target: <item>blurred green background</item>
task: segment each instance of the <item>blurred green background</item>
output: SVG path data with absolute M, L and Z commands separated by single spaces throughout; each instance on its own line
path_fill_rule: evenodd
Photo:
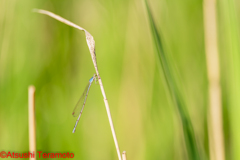
M 118 1 L 114 0 L 36 0 L 32 1 L 0 0 L 0 151 L 28 152 L 28 86 L 32 84 L 36 87 L 36 100 L 37 150 L 45 152 L 74 152 L 75 159 L 102 160 L 113 159 L 118 160 L 102 96 L 99 85 L 92 85 L 84 111 L 75 134 L 71 134 L 76 120 L 71 116 L 72 111 L 88 82 L 95 72 L 85 38 L 84 32 L 70 27 L 47 16 L 32 12 L 33 8 L 45 9 L 55 13 L 79 25 L 89 31 L 94 37 L 96 44 L 96 51 L 98 67 L 109 103 L 115 129 L 121 151 L 126 150 L 128 160 L 160 159 L 165 160 L 186 160 L 187 156 L 181 124 L 177 110 L 173 105 L 163 78 L 159 71 L 147 14 L 144 1 L 134 0 L 129 1 L 125 0 Z M 156 24 L 163 37 L 164 48 L 171 58 L 171 63 L 175 67 L 184 90 L 189 113 L 192 121 L 198 147 L 202 158 L 209 159 L 209 155 L 207 123 L 208 86 L 204 45 L 203 10 L 201 0 L 174 0 L 166 1 L 148 0 Z M 240 130 L 238 126 L 239 100 L 238 88 L 239 42 L 239 34 L 238 21 L 240 17 L 239 2 L 232 0 L 219 0 L 218 5 L 219 36 L 223 98 L 223 114 L 225 141 L 226 159 L 237 159 L 236 151 L 240 149 Z

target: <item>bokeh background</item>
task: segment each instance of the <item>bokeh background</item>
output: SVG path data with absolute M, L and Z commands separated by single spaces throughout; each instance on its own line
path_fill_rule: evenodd
M 32 12 L 34 8 L 49 10 L 79 25 L 89 31 L 94 37 L 96 44 L 96 51 L 98 67 L 109 103 L 115 129 L 121 151 L 126 150 L 129 160 L 159 159 L 164 160 L 187 160 L 187 154 L 179 115 L 170 97 L 162 74 L 160 74 L 146 9 L 144 1 L 134 0 L 49 0 L 20 1 L 16 0 L 0 0 L 0 151 L 28 152 L 28 86 L 33 84 L 36 88 L 36 100 L 37 150 L 45 152 L 74 152 L 75 159 L 102 160 L 113 159 L 118 160 L 104 104 L 99 85 L 93 84 L 90 90 L 85 109 L 78 125 L 76 133 L 71 134 L 76 120 L 71 114 L 86 85 L 95 72 L 89 51 L 86 42 L 84 32 L 70 27 L 47 16 Z M 197 143 L 202 158 L 209 159 L 209 151 L 207 121 L 208 87 L 204 41 L 203 14 L 202 1 L 178 0 L 165 1 L 149 0 L 149 4 L 158 29 L 162 35 L 164 47 L 171 58 L 171 64 L 175 67 L 186 98 L 187 108 L 192 121 Z M 238 119 L 239 108 L 238 91 L 239 58 L 232 56 L 232 52 L 239 53 L 239 33 L 238 22 L 240 17 L 239 2 L 232 0 L 228 3 L 223 0 L 219 0 L 218 5 L 218 18 L 221 71 L 221 83 L 223 91 L 223 113 L 226 159 L 237 159 L 235 152 L 240 149 Z M 232 82 L 236 82 L 236 87 L 232 86 Z

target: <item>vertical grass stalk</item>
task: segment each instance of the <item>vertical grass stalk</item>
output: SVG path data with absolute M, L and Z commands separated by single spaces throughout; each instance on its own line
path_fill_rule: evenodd
M 240 32 L 239 9 L 239 1 L 235 0 L 218 0 L 218 6 L 220 11 L 218 12 L 221 18 L 219 18 L 222 30 L 219 33 L 223 42 L 220 47 L 224 51 L 222 55 L 224 57 L 223 61 L 227 62 L 225 67 L 223 71 L 225 71 L 224 76 L 226 80 L 227 93 L 226 97 L 228 105 L 227 104 L 226 109 L 229 113 L 230 131 L 230 135 L 226 137 L 227 139 L 226 143 L 230 145 L 230 147 L 226 147 L 227 153 L 226 158 L 231 157 L 231 159 L 237 160 L 240 159 L 240 127 L 239 123 L 240 119 L 240 97 L 239 99 L 240 93 L 240 74 L 239 70 L 240 66 Z M 230 140 L 230 143 L 227 141 Z
M 126 155 L 126 151 L 123 151 L 122 156 L 122 160 L 127 160 Z
M 208 99 L 209 103 L 208 112 L 208 128 L 210 155 L 210 160 L 225 160 L 224 143 L 223 133 L 222 110 L 221 95 L 220 78 L 219 59 L 218 44 L 217 40 L 218 38 L 217 33 L 216 0 L 204 0 L 203 5 L 204 22 L 205 44 L 205 49 L 207 65 L 208 81 L 208 94 L 209 98 Z
M 35 87 L 33 86 L 29 86 L 28 91 L 28 113 L 29 119 L 28 117 L 29 125 L 29 151 L 32 153 L 36 154 L 36 126 L 35 109 Z M 36 160 L 36 156 L 31 156 L 30 160 Z

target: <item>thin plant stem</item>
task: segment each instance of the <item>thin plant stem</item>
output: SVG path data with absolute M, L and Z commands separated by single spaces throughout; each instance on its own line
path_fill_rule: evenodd
M 220 79 L 219 62 L 217 39 L 217 29 L 216 4 L 216 0 L 204 0 L 203 12 L 204 16 L 204 21 L 205 43 L 205 49 L 207 64 L 208 79 L 209 83 L 208 92 L 209 99 L 208 118 L 208 123 L 210 156 L 210 160 L 225 160 L 224 144 L 223 131 L 222 112 Z
M 126 151 L 123 151 L 122 156 L 122 160 L 127 160 L 126 155 Z
M 106 109 L 110 125 L 113 137 L 115 144 L 115 145 L 117 152 L 119 160 L 121 160 L 121 156 L 120 151 L 118 144 L 118 143 L 115 131 L 113 123 L 111 116 L 110 110 L 107 98 L 106 97 L 105 91 L 103 86 L 102 81 L 98 72 L 98 70 L 96 70 L 98 78 L 98 80 L 102 93 Z
M 95 42 L 93 37 L 88 31 L 81 27 L 59 16 L 51 12 L 44 10 L 39 9 L 35 9 L 32 11 L 39 13 L 47 15 L 61 22 L 78 29 L 83 31 L 85 32 L 87 44 L 89 48 L 93 63 L 98 79 L 98 80 L 103 97 L 105 105 L 106 110 L 107 112 L 108 118 L 110 125 L 110 129 L 111 127 L 112 134 L 117 152 L 119 160 L 122 160 L 120 150 L 119 148 L 117 139 L 113 123 L 111 115 L 109 106 L 105 92 L 103 85 L 98 69 L 96 60 L 95 47 Z
M 29 124 L 29 151 L 33 153 L 34 154 L 36 154 L 36 126 L 35 109 L 35 87 L 33 86 L 29 86 L 28 91 L 28 110 L 29 120 L 28 118 Z M 36 156 L 30 156 L 30 160 L 36 160 Z

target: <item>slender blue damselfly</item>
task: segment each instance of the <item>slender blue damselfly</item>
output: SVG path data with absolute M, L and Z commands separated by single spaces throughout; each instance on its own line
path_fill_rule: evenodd
M 76 122 L 73 130 L 72 133 L 75 133 L 77 125 L 79 121 L 83 111 L 84 107 L 86 103 L 87 98 L 91 85 L 95 79 L 95 81 L 97 81 L 97 77 L 95 73 L 94 76 L 89 80 L 88 84 L 85 89 L 82 95 L 78 101 L 74 109 L 72 114 L 74 117 L 78 116 L 78 118 Z

